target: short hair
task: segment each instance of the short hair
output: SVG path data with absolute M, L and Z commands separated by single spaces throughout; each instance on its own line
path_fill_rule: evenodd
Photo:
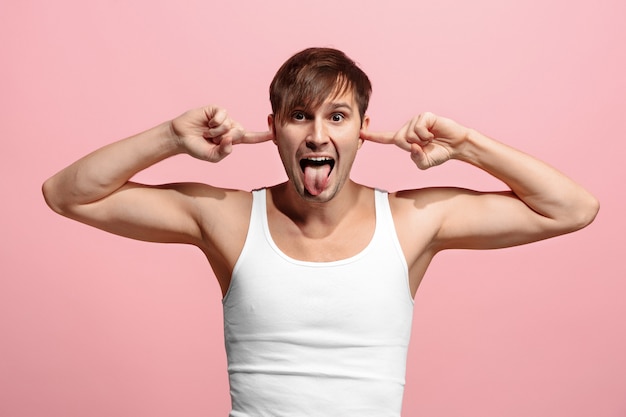
M 309 48 L 295 54 L 282 65 L 275 75 L 270 85 L 270 102 L 276 123 L 285 124 L 289 117 L 288 113 L 297 107 L 302 107 L 306 111 L 312 111 L 318 107 L 331 96 L 336 97 L 350 91 L 353 92 L 362 123 L 367 109 L 372 88 L 369 78 L 357 65 L 354 61 L 341 51 L 331 48 Z

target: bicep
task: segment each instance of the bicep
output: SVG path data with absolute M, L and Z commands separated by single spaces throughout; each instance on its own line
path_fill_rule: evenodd
M 67 208 L 62 214 L 81 222 L 115 234 L 139 240 L 156 242 L 179 243 L 200 243 L 202 235 L 197 215 L 197 210 L 194 200 L 192 185 L 176 184 L 156 186 L 150 186 L 129 182 L 105 198 L 87 204 L 75 205 Z
M 445 249 L 491 249 L 509 247 L 528 243 L 548 238 L 562 233 L 555 221 L 536 212 L 510 191 L 502 192 L 479 192 L 462 189 L 447 188 L 436 191 L 432 197 L 434 201 L 433 208 L 437 211 L 438 229 L 434 236 L 433 244 L 438 250 Z

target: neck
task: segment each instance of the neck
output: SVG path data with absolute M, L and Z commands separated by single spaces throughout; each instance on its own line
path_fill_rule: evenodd
M 313 199 L 308 199 L 304 198 L 298 194 L 291 183 L 287 182 L 271 188 L 270 193 L 272 204 L 278 211 L 302 228 L 309 227 L 333 227 L 342 221 L 348 213 L 352 211 L 359 206 L 358 202 L 367 188 L 350 180 L 348 180 L 339 192 L 330 200 L 323 202 L 318 202 Z

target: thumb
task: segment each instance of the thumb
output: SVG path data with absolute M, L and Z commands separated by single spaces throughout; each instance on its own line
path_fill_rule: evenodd
M 232 153 L 233 143 L 231 138 L 222 137 L 218 145 L 214 148 L 215 150 L 214 157 L 210 158 L 211 162 L 216 162 L 220 161 Z
M 422 147 L 415 143 L 411 144 L 411 152 L 410 154 L 411 158 L 418 168 L 424 170 L 430 167 L 428 162 L 428 158 L 425 152 Z

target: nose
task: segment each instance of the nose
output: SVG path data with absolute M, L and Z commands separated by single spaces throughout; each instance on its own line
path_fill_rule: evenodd
M 316 149 L 320 147 L 329 142 L 329 137 L 327 127 L 323 121 L 319 118 L 315 118 L 313 123 L 312 128 L 308 135 L 306 140 L 307 146 L 311 149 Z

